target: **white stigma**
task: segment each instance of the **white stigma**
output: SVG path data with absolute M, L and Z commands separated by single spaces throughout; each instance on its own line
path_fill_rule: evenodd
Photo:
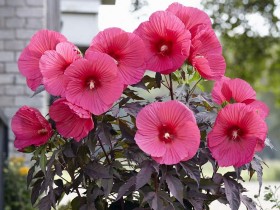
M 92 79 L 89 83 L 89 87 L 91 91 L 95 86 L 94 81 Z
M 165 133 L 164 136 L 165 139 L 167 139 L 171 138 L 171 135 L 169 133 Z
M 160 49 L 161 52 L 166 52 L 168 50 L 168 46 L 166 45 L 162 45 Z
M 237 138 L 238 136 L 238 130 L 234 130 L 232 133 L 233 140 Z

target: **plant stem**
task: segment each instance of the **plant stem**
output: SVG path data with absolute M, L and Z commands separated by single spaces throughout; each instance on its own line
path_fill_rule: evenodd
M 97 138 L 99 142 L 100 146 L 102 149 L 108 163 L 109 164 L 111 164 L 111 162 L 105 150 L 101 141 L 99 137 L 97 135 Z
M 197 85 L 202 79 L 201 77 L 195 84 L 189 92 L 186 97 L 186 101 L 188 101 L 189 97 L 191 96 L 195 89 Z
M 174 100 L 173 89 L 172 78 L 172 74 L 169 74 L 169 88 L 170 92 L 171 100 Z

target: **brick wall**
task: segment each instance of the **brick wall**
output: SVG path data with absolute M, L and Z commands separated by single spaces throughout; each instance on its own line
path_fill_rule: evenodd
M 44 113 L 46 113 L 47 103 L 47 99 L 46 94 L 42 93 L 32 98 L 31 97 L 32 93 L 26 85 L 25 78 L 18 73 L 17 62 L 18 58 L 22 50 L 28 43 L 32 35 L 38 30 L 46 27 L 46 0 L 0 0 L 0 110 L 2 110 L 10 122 L 11 118 L 20 106 L 27 105 L 39 108 Z M 10 152 L 14 152 L 13 143 L 14 136 L 10 130 L 9 135 L 10 142 L 9 143 Z

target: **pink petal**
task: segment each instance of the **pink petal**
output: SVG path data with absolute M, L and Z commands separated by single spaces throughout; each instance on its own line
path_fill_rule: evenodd
M 257 100 L 253 100 L 252 102 L 248 103 L 247 104 L 245 100 L 244 103 L 245 103 L 254 108 L 254 109 L 261 117 L 261 118 L 265 119 L 269 114 L 269 108 L 264 102 Z
M 152 14 L 149 20 L 141 24 L 134 32 L 143 39 L 147 49 L 146 59 L 147 67 L 150 70 L 167 74 L 174 71 L 180 67 L 188 56 L 189 55 L 190 41 L 190 34 L 188 30 L 186 30 L 184 25 L 179 18 L 169 12 L 160 11 Z
M 122 93 L 123 89 L 123 83 L 121 79 L 116 66 L 112 59 L 108 55 L 101 53 L 94 53 L 86 59 L 80 59 L 75 61 L 74 63 L 70 65 L 65 73 L 68 79 L 68 82 L 66 90 L 66 96 L 67 100 L 92 112 L 93 114 L 98 115 L 103 113 L 110 109 L 110 108 L 115 101 L 118 100 Z M 93 80 L 96 82 L 96 86 L 91 90 L 88 85 L 89 80 Z
M 168 11 L 174 14 L 184 23 L 186 28 L 189 29 L 190 29 L 197 25 L 201 24 L 205 24 L 211 27 L 212 24 L 210 19 L 208 15 L 203 11 L 196 8 L 189 7 L 183 6 L 183 5 L 176 2 L 177 3 L 173 3 L 168 7 L 167 11 Z

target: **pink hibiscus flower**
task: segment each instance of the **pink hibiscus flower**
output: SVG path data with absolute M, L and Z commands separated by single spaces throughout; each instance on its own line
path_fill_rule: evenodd
M 152 156 L 158 163 L 167 165 L 176 164 L 181 161 L 185 161 L 192 158 L 196 153 L 199 147 L 200 141 L 200 132 L 197 126 L 195 118 L 191 110 L 179 101 L 170 101 L 166 102 L 155 102 L 143 108 L 139 113 L 136 119 L 137 132 L 135 136 L 136 143 L 143 151 Z
M 208 135 L 207 140 L 208 146 L 211 152 L 213 157 L 218 161 L 219 166 L 232 166 L 239 167 L 251 161 L 253 157 L 255 151 L 259 151 L 263 149 L 265 140 L 267 133 L 267 126 L 265 122 L 251 107 L 241 103 L 234 104 L 229 104 L 219 112 L 213 128 Z
M 89 132 L 94 128 L 94 124 L 90 112 L 84 109 L 69 102 L 64 98 L 63 98 L 56 100 L 51 106 L 49 112 L 50 117 L 55 121 L 57 131 L 63 136 L 69 138 L 74 138 L 74 140 L 79 141 L 88 135 Z
M 187 7 L 181 4 L 176 2 L 177 3 L 172 3 L 167 9 L 166 11 L 168 11 L 172 13 L 178 17 L 185 25 L 185 27 L 189 30 L 190 30 L 194 27 L 201 24 L 208 25 L 206 26 L 212 27 L 212 24 L 209 16 L 203 11 L 196 8 L 191 7 Z M 193 33 L 192 36 L 194 36 Z
M 144 58 L 145 54 L 145 47 L 142 39 L 135 34 L 126 32 L 118 28 L 110 28 L 98 33 L 96 37 L 92 40 L 90 48 L 86 51 L 85 55 L 86 59 L 88 55 L 93 52 L 100 52 L 105 53 L 111 56 L 114 60 L 116 64 L 123 79 L 125 85 L 129 85 L 138 83 L 142 78 L 144 74 L 145 70 L 145 62 Z
M 189 31 L 185 27 L 182 21 L 172 13 L 165 11 L 159 11 L 154 13 L 150 16 L 149 21 L 143 22 L 139 26 L 134 32 L 142 38 L 145 44 L 147 49 L 146 58 L 146 64 L 147 69 L 165 74 L 168 74 L 176 70 L 181 67 L 184 62 L 189 54 L 190 44 L 190 40 L 191 36 Z
M 54 50 L 57 44 L 61 42 L 67 41 L 67 40 L 64 36 L 57 32 L 48 30 L 41 30 L 36 33 L 35 33 L 31 39 L 29 44 L 22 52 L 19 58 L 18 63 L 18 68 L 22 75 L 26 77 L 28 87 L 29 87 L 34 91 L 36 90 L 39 85 L 43 84 L 42 81 L 42 76 L 41 72 L 39 68 L 39 61 L 44 52 L 48 50 Z
M 65 97 L 65 90 L 67 82 L 64 73 L 68 66 L 76 60 L 82 58 L 82 56 L 78 49 L 72 43 L 66 42 L 62 42 L 57 44 L 55 50 L 49 50 L 45 52 L 42 56 L 40 60 L 40 68 L 43 78 L 43 82 L 45 89 L 52 95 Z
M 15 135 L 15 139 L 14 146 L 20 150 L 32 145 L 39 146 L 45 144 L 51 137 L 53 133 L 52 130 L 50 123 L 45 119 L 37 109 L 26 106 L 22 106 L 16 113 L 13 117 L 11 123 L 11 128 Z
M 232 102 L 244 103 L 251 106 L 263 118 L 267 117 L 269 113 L 269 109 L 266 104 L 258 100 L 256 100 L 256 93 L 249 83 L 239 78 L 231 79 L 227 77 L 224 77 L 219 80 L 215 82 L 214 87 L 212 91 L 212 95 L 213 101 L 217 103 L 217 104 L 221 104 L 225 102 Z
M 123 89 L 123 83 L 122 79 L 119 74 L 117 67 L 114 62 L 112 58 L 106 54 L 102 53 L 92 53 L 85 59 L 79 59 L 72 63 L 65 72 L 68 82 L 66 90 L 66 99 L 70 102 L 75 104 L 87 110 L 96 115 L 99 115 L 109 110 L 113 103 L 118 100 L 122 93 Z
M 216 80 L 221 78 L 225 73 L 226 65 L 224 57 L 222 55 L 222 47 L 213 29 L 210 27 L 203 25 L 198 25 L 191 30 L 191 33 L 196 35 L 192 37 L 191 42 L 190 57 L 189 55 L 188 60 L 191 64 L 199 73 L 203 78 L 210 80 Z

